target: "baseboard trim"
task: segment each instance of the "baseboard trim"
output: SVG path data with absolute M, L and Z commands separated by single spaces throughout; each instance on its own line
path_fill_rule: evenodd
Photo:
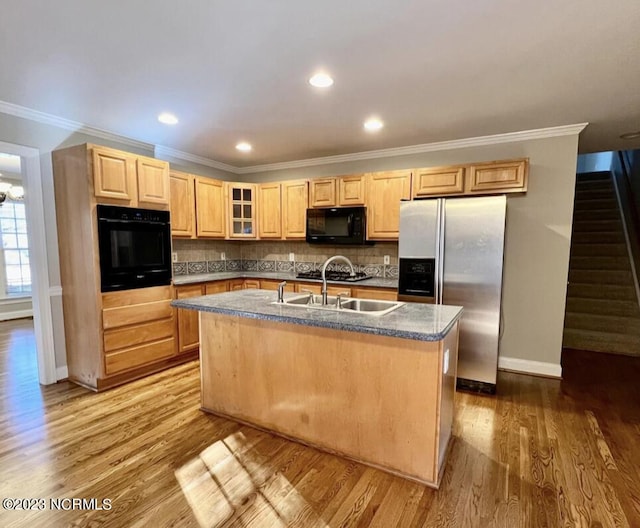
M 499 357 L 498 362 L 498 369 L 541 376 L 556 378 L 562 378 L 562 367 L 558 364 L 506 357 Z
M 56 380 L 59 381 L 68 379 L 68 369 L 67 365 L 62 367 L 57 367 L 56 370 Z
M 7 312 L 0 313 L 0 321 L 4 321 L 29 317 L 33 317 L 33 309 L 28 309 L 26 310 L 19 310 Z

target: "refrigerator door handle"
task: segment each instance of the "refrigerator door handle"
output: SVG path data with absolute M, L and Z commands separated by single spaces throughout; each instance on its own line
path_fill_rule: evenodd
M 442 304 L 443 296 L 443 273 L 444 267 L 443 263 L 444 259 L 444 243 L 445 203 L 444 199 L 438 199 L 436 222 L 436 241 L 435 270 L 434 269 L 435 279 L 435 304 Z

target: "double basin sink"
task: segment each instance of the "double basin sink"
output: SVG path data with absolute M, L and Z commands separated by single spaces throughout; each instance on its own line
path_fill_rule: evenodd
M 338 300 L 337 296 L 327 296 L 327 304 L 322 305 L 322 295 L 310 294 L 302 294 L 297 296 L 288 298 L 281 302 L 275 302 L 274 304 L 296 307 L 326 310 L 345 313 L 360 313 L 370 315 L 383 316 L 405 304 L 404 302 L 363 299 L 359 299 L 347 297 L 342 297 Z

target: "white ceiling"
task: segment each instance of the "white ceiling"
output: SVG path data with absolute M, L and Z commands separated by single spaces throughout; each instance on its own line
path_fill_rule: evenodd
M 0 19 L 0 100 L 52 114 L 149 143 L 165 146 L 239 167 L 503 133 L 584 122 L 591 123 L 580 137 L 581 152 L 640 147 L 640 141 L 621 141 L 619 134 L 640 129 L 640 1 L 618 0 L 613 3 L 600 0 L 420 0 L 414 1 L 346 0 L 233 0 L 115 0 L 104 2 L 77 0 L 4 2 Z M 321 67 L 334 76 L 335 85 L 324 93 L 307 85 L 307 78 Z M 366 134 L 361 125 L 370 114 L 378 114 L 387 125 L 378 134 Z M 155 120 L 162 110 L 176 113 L 181 123 L 171 128 Z M 255 146 L 250 154 L 238 153 L 233 146 L 242 139 Z

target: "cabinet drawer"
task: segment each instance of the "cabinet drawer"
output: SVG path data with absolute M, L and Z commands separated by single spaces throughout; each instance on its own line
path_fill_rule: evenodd
M 137 346 L 149 342 L 172 337 L 174 332 L 174 322 L 173 318 L 159 320 L 132 326 L 128 326 L 104 331 L 104 346 L 105 352 L 110 352 L 127 347 Z
M 302 292 L 306 290 L 310 291 L 315 294 L 321 294 L 322 285 L 317 283 L 296 283 L 296 291 Z M 351 288 L 343 286 L 337 285 L 328 285 L 327 290 L 327 294 L 331 296 L 335 296 L 339 294 L 343 294 L 346 296 L 352 296 Z
M 384 300 L 397 301 L 397 290 L 393 289 L 371 288 L 353 288 L 352 291 L 352 296 L 357 298 L 368 299 Z
M 103 329 L 113 328 L 147 322 L 171 317 L 172 313 L 172 309 L 170 305 L 170 299 L 165 300 L 107 309 L 103 309 Z
M 105 354 L 105 369 L 107 375 L 145 365 L 174 355 L 174 337 L 163 340 L 125 349 L 115 352 Z
M 104 293 L 102 295 L 102 308 L 104 309 L 134 305 L 164 300 L 171 299 L 171 286 L 155 286 L 157 287 L 141 288 L 132 290 L 128 290 Z
M 216 294 L 217 293 L 221 293 L 229 291 L 229 282 L 225 280 L 226 281 L 219 281 L 208 283 L 205 286 L 206 295 Z

